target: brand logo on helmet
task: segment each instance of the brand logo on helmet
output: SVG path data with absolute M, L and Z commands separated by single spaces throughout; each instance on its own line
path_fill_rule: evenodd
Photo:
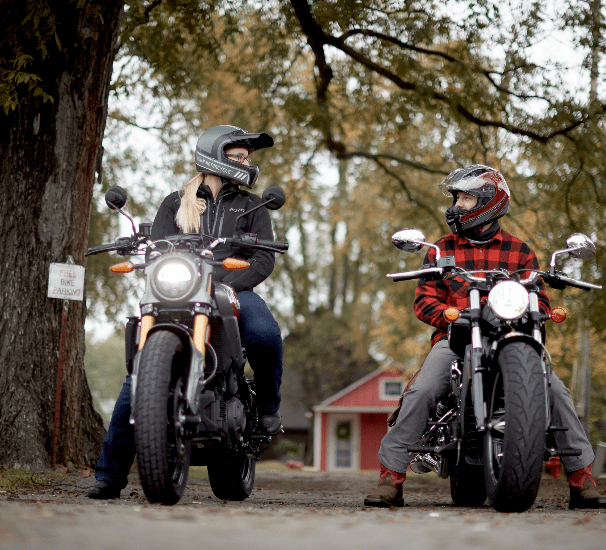
M 238 169 L 226 164 L 210 159 L 198 151 L 196 151 L 196 163 L 198 167 L 223 174 L 230 179 L 234 179 L 242 183 L 247 184 L 250 178 L 249 174 L 247 172 Z

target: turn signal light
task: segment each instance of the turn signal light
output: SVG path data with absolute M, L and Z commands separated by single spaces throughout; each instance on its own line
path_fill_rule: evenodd
M 565 321 L 566 317 L 566 313 L 564 309 L 560 307 L 557 307 L 552 310 L 551 315 L 551 319 L 556 323 L 561 323 Z
M 130 261 L 125 261 L 127 262 L 122 262 L 114 265 L 109 268 L 110 272 L 117 273 L 130 273 L 136 269 L 136 265 Z
M 250 265 L 250 263 L 246 261 L 231 257 L 226 257 L 222 262 L 223 267 L 228 270 L 238 270 L 248 268 Z
M 455 322 L 460 316 L 460 313 L 458 309 L 454 307 L 449 307 L 444 311 L 443 315 L 446 320 L 451 323 Z

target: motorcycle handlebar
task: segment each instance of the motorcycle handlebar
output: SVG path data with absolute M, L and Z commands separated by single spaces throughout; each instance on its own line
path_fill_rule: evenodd
M 283 253 L 288 250 L 289 246 L 288 242 L 258 239 L 255 234 L 245 234 L 238 237 L 234 237 L 231 241 L 234 245 L 267 250 Z
M 418 278 L 422 278 L 426 276 L 441 276 L 444 272 L 443 268 L 436 267 L 432 268 L 428 268 L 414 271 L 389 274 L 386 276 L 392 278 L 394 282 L 406 280 L 410 280 Z
M 283 252 L 287 251 L 289 247 L 289 243 L 280 241 L 269 241 L 258 239 L 257 241 L 257 245 L 266 247 L 274 249 L 278 251 Z
M 94 255 L 103 252 L 109 251 L 116 250 L 121 247 L 118 246 L 114 243 L 110 244 L 108 244 L 95 246 L 88 248 L 87 252 L 83 255 L 87 256 Z
M 584 290 L 588 291 L 594 289 L 600 290 L 602 287 L 601 285 L 597 285 L 590 283 L 569 278 L 565 276 L 558 275 L 558 279 L 564 282 L 569 286 L 575 287 Z

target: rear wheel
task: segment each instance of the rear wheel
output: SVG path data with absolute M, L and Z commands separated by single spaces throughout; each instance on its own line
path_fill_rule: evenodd
M 530 345 L 524 342 L 512 342 L 502 349 L 498 357 L 499 371 L 488 388 L 490 392 L 489 399 L 488 428 L 484 438 L 484 468 L 486 487 L 489 502 L 496 510 L 506 512 L 519 512 L 527 510 L 534 503 L 539 487 L 543 463 L 546 427 L 546 396 L 542 365 L 537 351 Z
M 185 382 L 181 374 L 183 346 L 178 336 L 168 331 L 159 331 L 149 336 L 142 352 L 136 389 L 135 407 L 133 411 L 135 420 L 135 438 L 139 472 L 144 492 L 150 502 L 171 505 L 176 503 L 182 497 L 187 481 L 191 448 L 191 441 L 184 440 L 182 427 L 185 413 Z
M 465 457 L 461 457 L 461 461 L 459 465 L 452 467 L 450 475 L 450 480 L 451 496 L 454 504 L 458 506 L 482 506 L 486 500 L 487 495 L 484 477 L 484 471 L 482 465 L 473 465 L 469 464 L 465 461 Z
M 254 482 L 256 462 L 253 458 L 248 458 L 243 452 L 233 453 L 234 454 L 226 453 L 221 455 L 208 464 L 208 474 L 211 487 L 213 492 L 216 497 L 223 500 L 240 501 L 244 500 L 251 494 Z

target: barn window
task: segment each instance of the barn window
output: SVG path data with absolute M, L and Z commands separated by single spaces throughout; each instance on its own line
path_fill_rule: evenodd
M 404 385 L 403 386 L 403 381 L 394 379 L 385 379 L 381 381 L 380 390 L 380 398 L 384 400 L 397 400 L 402 393 Z

